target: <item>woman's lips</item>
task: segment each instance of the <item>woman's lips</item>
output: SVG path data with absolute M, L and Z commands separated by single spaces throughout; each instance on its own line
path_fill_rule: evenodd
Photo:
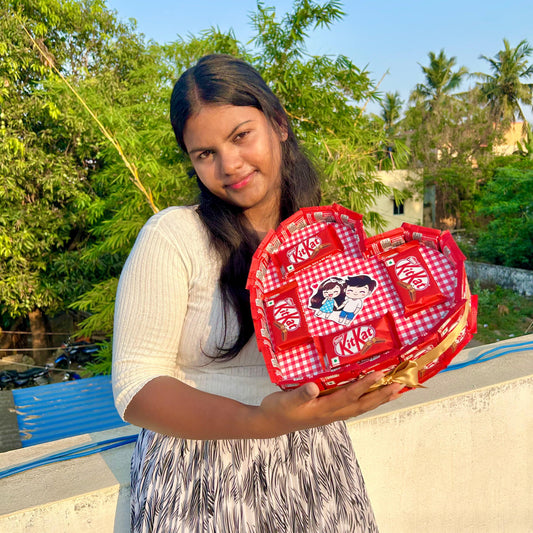
M 226 186 L 227 188 L 236 189 L 240 189 L 244 187 L 248 184 L 252 177 L 254 173 L 254 171 L 239 181 L 233 183 Z

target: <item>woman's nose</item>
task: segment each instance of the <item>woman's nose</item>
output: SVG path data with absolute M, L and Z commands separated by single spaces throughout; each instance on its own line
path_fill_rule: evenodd
M 219 158 L 220 168 L 221 172 L 227 175 L 233 174 L 237 171 L 242 167 L 242 158 L 237 147 L 229 147 L 219 153 Z

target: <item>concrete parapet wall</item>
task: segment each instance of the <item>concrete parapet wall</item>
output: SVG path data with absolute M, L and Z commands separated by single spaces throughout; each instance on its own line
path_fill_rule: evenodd
M 483 263 L 467 261 L 465 265 L 467 276 L 470 282 L 479 281 L 480 283 L 493 284 L 506 288 L 514 290 L 514 291 L 527 296 L 533 296 L 533 271 Z
M 354 423 L 350 427 L 352 437 L 366 481 L 381 533 L 446 532 L 524 533 L 533 531 L 533 502 L 531 444 L 533 440 L 533 421 L 530 408 L 533 404 L 533 377 L 512 381 L 466 394 Z
M 7 533 L 127 533 L 129 529 L 129 468 L 133 445 L 129 444 L 100 453 L 43 466 L 0 480 L 0 531 Z M 117 429 L 73 437 L 7 452 L 0 454 L 0 469 L 4 469 L 81 446 L 92 444 L 138 432 L 138 428 L 125 426 Z
M 533 519 L 533 455 L 530 447 L 533 439 L 533 334 L 521 338 L 462 351 L 454 362 L 468 361 L 483 351 L 497 347 L 509 352 L 496 359 L 438 375 L 426 383 L 427 388 L 410 391 L 394 402 L 381 407 L 366 416 L 350 421 L 348 426 L 366 481 L 381 533 L 455 532 L 512 533 L 532 532 Z M 8 533 L 69 532 L 128 533 L 129 464 L 132 444 L 97 454 L 44 466 L 0 480 L 0 531 Z M 0 469 L 76 446 L 136 432 L 134 426 L 116 429 L 11 451 L 0 454 Z M 523 351 L 511 354 L 510 349 L 518 343 Z

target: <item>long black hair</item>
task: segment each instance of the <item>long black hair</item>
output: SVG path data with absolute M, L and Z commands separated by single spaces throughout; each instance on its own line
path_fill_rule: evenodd
M 318 205 L 321 197 L 318 173 L 308 158 L 302 151 L 293 132 L 284 108 L 257 71 L 246 62 L 229 55 L 214 54 L 202 57 L 196 65 L 185 71 L 175 84 L 171 97 L 170 118 L 178 145 L 187 153 L 183 135 L 187 120 L 205 105 L 226 105 L 255 107 L 262 112 L 276 132 L 286 134 L 287 139 L 281 143 L 281 199 L 278 223 L 302 207 Z M 197 179 L 200 191 L 198 213 L 209 233 L 211 242 L 222 259 L 222 264 L 219 283 L 224 304 L 225 321 L 230 305 L 235 312 L 240 328 L 238 336 L 228 347 L 226 337 L 219 346 L 216 358 L 231 359 L 237 355 L 254 333 L 248 292 L 245 288 L 253 254 L 260 242 L 258 235 L 247 224 L 241 208 L 231 205 L 213 194 Z

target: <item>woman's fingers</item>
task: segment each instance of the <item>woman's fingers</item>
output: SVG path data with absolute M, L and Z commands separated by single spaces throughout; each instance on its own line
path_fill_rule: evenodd
M 390 384 L 382 387 L 371 392 L 368 392 L 368 388 L 361 394 L 358 393 L 361 391 L 353 391 L 352 398 L 357 397 L 352 402 L 341 402 L 337 413 L 344 418 L 358 416 L 366 412 L 373 410 L 381 405 L 397 398 L 400 392 L 405 387 L 401 384 Z M 344 403 L 344 407 L 341 405 Z
M 340 388 L 332 393 L 319 399 L 324 415 L 338 420 L 354 417 L 374 409 L 379 406 L 397 397 L 403 386 L 399 384 L 388 385 L 369 392 L 370 387 L 381 380 L 384 374 L 381 371 L 368 375 L 357 381 Z
M 271 423 L 276 424 L 284 431 L 288 432 L 321 425 L 358 416 L 396 398 L 403 386 L 399 384 L 390 385 L 368 392 L 371 386 L 377 382 L 383 377 L 383 373 L 377 372 L 323 396 L 319 396 L 319 387 L 314 383 L 308 383 L 290 391 L 274 393 L 265 398 L 260 408 L 264 417 L 270 419 Z
M 318 386 L 313 382 L 309 382 L 297 388 L 294 392 L 297 399 L 296 403 L 306 404 L 308 402 L 318 397 L 320 390 Z

